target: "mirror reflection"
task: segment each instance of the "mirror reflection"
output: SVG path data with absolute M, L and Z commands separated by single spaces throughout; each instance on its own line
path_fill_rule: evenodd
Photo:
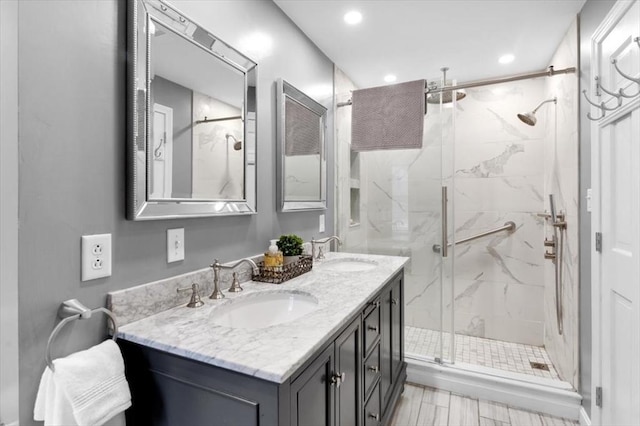
M 280 190 L 279 191 L 280 199 L 279 203 L 281 211 L 320 209 L 326 208 L 326 157 L 324 136 L 325 130 L 326 108 L 285 81 L 281 80 L 278 83 L 278 107 L 279 121 L 278 125 Z
M 158 22 L 152 21 L 151 39 L 150 90 L 153 108 L 150 154 L 151 178 L 150 199 L 192 198 L 197 199 L 225 199 L 236 200 L 244 198 L 244 167 L 243 134 L 244 74 L 224 63 L 214 56 L 203 54 L 202 49 Z
M 133 114 L 130 138 L 135 160 L 129 163 L 130 189 L 128 216 L 133 220 L 255 213 L 255 184 L 256 64 L 208 32 L 168 4 L 157 0 L 138 0 L 129 3 L 132 34 L 129 43 L 130 50 L 136 51 L 129 58 L 130 81 L 134 88 L 129 106 Z

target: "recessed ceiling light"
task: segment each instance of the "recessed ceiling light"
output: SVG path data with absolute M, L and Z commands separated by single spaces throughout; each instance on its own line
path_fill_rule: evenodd
M 515 57 L 513 54 L 506 54 L 502 56 L 498 60 L 500 64 L 508 64 L 514 61 Z
M 360 12 L 353 10 L 354 11 L 347 12 L 344 16 L 344 20 L 347 24 L 351 25 L 355 25 L 361 22 L 362 20 L 362 15 Z
M 384 81 L 388 83 L 396 82 L 397 78 L 395 75 L 391 74 L 384 76 Z

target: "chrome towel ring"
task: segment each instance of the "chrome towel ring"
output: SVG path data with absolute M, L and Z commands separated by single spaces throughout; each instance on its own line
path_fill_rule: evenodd
M 111 311 L 105 308 L 101 307 L 91 310 L 86 307 L 76 299 L 71 299 L 62 303 L 58 311 L 58 317 L 63 318 L 61 322 L 54 328 L 48 340 L 45 355 L 45 360 L 48 367 L 53 371 L 55 371 L 54 365 L 51 356 L 51 345 L 62 328 L 68 323 L 78 319 L 87 319 L 91 317 L 93 313 L 102 312 L 108 316 L 113 326 L 113 336 L 112 338 L 115 342 L 118 331 L 118 328 L 115 316 Z

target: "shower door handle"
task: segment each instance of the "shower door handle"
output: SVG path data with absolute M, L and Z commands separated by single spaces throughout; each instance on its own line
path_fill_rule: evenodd
M 441 251 L 442 257 L 448 257 L 448 249 L 449 245 L 448 240 L 448 188 L 443 185 L 441 199 L 442 197 L 442 240 Z

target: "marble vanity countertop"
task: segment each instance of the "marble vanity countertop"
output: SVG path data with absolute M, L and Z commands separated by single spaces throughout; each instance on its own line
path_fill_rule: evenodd
M 212 300 L 203 295 L 204 306 L 199 308 L 176 307 L 119 327 L 119 338 L 159 350 L 277 383 L 283 383 L 357 313 L 363 309 L 368 300 L 388 282 L 405 264 L 410 259 L 402 257 L 344 253 L 326 253 L 326 260 L 314 263 L 312 271 L 279 285 L 249 281 L 242 284 L 244 291 L 237 293 L 225 292 L 226 299 Z M 296 320 L 260 329 L 245 329 L 224 327 L 213 324 L 210 318 L 218 308 L 233 303 L 234 299 L 248 297 L 258 297 L 266 292 L 298 292 L 314 296 L 318 301 L 318 308 Z M 349 272 L 339 272 L 323 270 L 323 265 L 335 259 L 358 259 L 377 262 L 376 267 L 367 271 Z

